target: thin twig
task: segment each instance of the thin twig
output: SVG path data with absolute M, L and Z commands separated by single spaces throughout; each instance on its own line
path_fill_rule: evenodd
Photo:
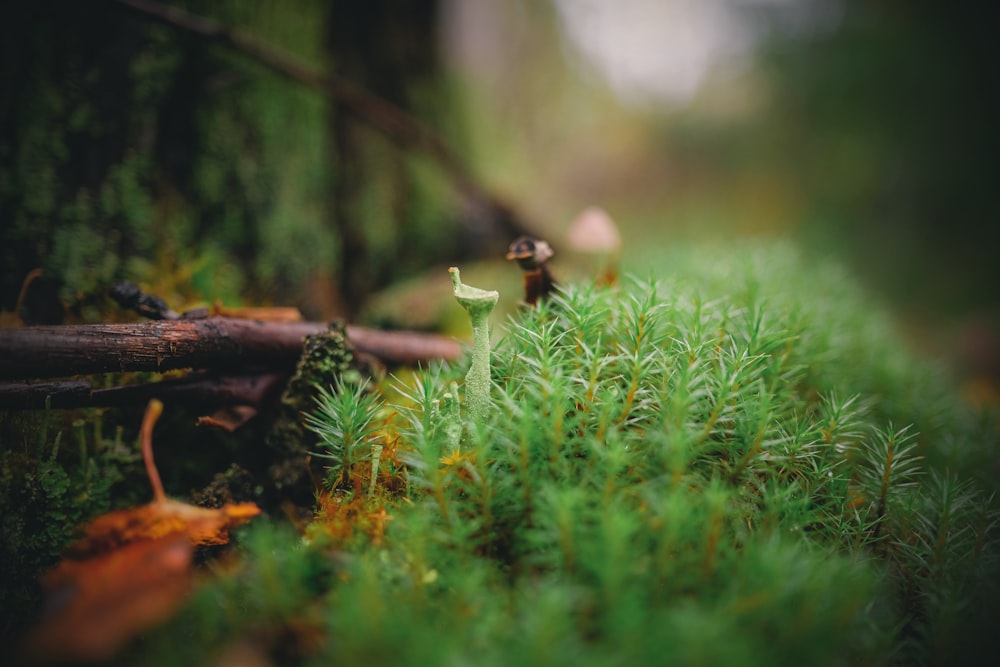
M 162 482 L 154 461 L 152 447 L 152 434 L 155 424 L 163 410 L 163 402 L 153 398 L 148 404 L 141 426 L 141 443 L 144 462 L 154 495 L 154 501 L 159 502 L 165 501 L 166 497 Z
M 82 379 L 21 383 L 0 382 L 0 410 L 32 410 L 52 408 L 59 409 L 90 407 L 117 407 L 142 405 L 154 397 L 174 404 L 217 407 L 246 406 L 261 407 L 269 397 L 278 394 L 291 373 L 280 372 L 222 374 L 195 372 L 181 378 L 100 388 L 94 388 L 90 381 Z

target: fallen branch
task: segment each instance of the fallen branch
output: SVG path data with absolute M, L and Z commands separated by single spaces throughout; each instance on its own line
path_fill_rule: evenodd
M 77 407 L 89 407 L 93 405 L 90 397 L 92 390 L 91 383 L 85 380 L 70 380 L 54 382 L 32 383 L 0 383 L 0 410 L 14 410 Z
M 134 385 L 126 385 L 94 389 L 91 382 L 83 379 L 27 383 L 0 383 L 0 410 L 69 409 L 87 407 L 116 407 L 145 405 L 152 397 L 171 404 L 220 407 L 245 406 L 261 407 L 267 398 L 280 392 L 288 378 L 288 373 L 269 372 L 257 374 L 223 375 L 194 373 L 186 377 Z
M 26 327 L 0 330 L 0 379 L 38 379 L 108 372 L 145 371 L 159 372 L 184 368 L 235 370 L 292 368 L 302 351 L 303 338 L 326 329 L 327 324 L 311 322 L 263 322 L 233 318 L 212 317 L 198 320 L 170 320 L 139 323 Z M 346 326 L 348 340 L 359 354 L 374 356 L 389 366 L 418 364 L 440 359 L 456 359 L 461 353 L 461 346 L 450 338 L 424 333 L 382 331 L 355 326 Z

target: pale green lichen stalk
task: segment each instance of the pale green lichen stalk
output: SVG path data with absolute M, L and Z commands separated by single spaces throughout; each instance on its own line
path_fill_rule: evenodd
M 465 380 L 465 401 L 469 418 L 477 422 L 487 415 L 490 403 L 490 348 L 488 319 L 499 298 L 499 292 L 484 290 L 462 284 L 459 269 L 451 266 L 450 271 L 456 300 L 469 313 L 473 331 L 473 347 L 471 365 Z

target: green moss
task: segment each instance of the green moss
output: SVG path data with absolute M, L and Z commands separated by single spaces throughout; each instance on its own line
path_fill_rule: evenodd
M 92 516 L 109 510 L 115 502 L 127 502 L 134 495 L 120 484 L 127 479 L 143 478 L 137 448 L 129 448 L 117 439 L 105 439 L 102 435 L 102 420 L 97 412 L 62 428 L 54 413 L 27 414 L 0 413 L 0 434 L 3 450 L 0 454 L 0 559 L 3 563 L 0 573 L 0 636 L 10 640 L 30 622 L 40 601 L 39 576 L 56 563 L 80 526 Z
M 375 480 L 378 462 L 375 456 L 375 448 L 380 446 L 379 426 L 375 419 L 383 403 L 372 394 L 367 380 L 356 383 L 350 382 L 348 374 L 342 374 L 331 384 L 315 384 L 315 409 L 305 415 L 305 426 L 319 437 L 319 445 L 312 454 L 328 463 L 327 486 L 331 491 L 352 481 L 352 474 L 356 465 L 364 461 L 371 461 L 371 479 Z
M 360 380 L 360 374 L 356 368 L 352 350 L 347 340 L 343 325 L 333 324 L 325 331 L 306 338 L 301 356 L 281 398 L 279 415 L 272 427 L 267 440 L 273 462 L 270 467 L 270 476 L 277 489 L 309 503 L 314 491 L 308 461 L 309 453 L 315 449 L 318 441 L 317 434 L 305 427 L 304 416 L 315 409 L 316 387 L 330 387 L 354 379 Z
M 299 284 L 332 261 L 337 239 L 327 226 L 331 163 L 325 140 L 328 112 L 325 96 L 256 66 L 252 61 L 151 22 L 135 21 L 110 7 L 89 13 L 67 6 L 63 17 L 25 8 L 26 27 L 10 47 L 22 54 L 30 73 L 13 79 L 9 112 L 0 137 L 0 216 L 11 221 L 0 233 L 4 261 L 3 294 L 14 296 L 26 272 L 39 266 L 63 286 L 62 299 L 71 304 L 123 278 L 164 283 L 166 275 L 207 259 L 238 275 L 236 280 L 201 282 L 205 297 L 237 301 L 258 290 L 270 293 Z M 320 3 L 299 1 L 291 12 L 285 2 L 245 9 L 240 3 L 189 3 L 195 10 L 248 30 L 314 62 L 322 61 L 326 7 Z
M 393 465 L 403 465 L 408 486 L 376 489 L 375 499 L 354 496 L 352 508 L 367 519 L 384 509 L 384 531 L 340 543 L 306 542 L 261 523 L 245 534 L 242 565 L 213 580 L 163 631 L 149 633 L 127 660 L 187 665 L 234 641 L 251 641 L 265 653 L 305 664 L 592 664 L 701 663 L 726 665 L 970 663 L 989 647 L 1000 571 L 1000 512 L 990 482 L 973 473 L 981 456 L 1000 452 L 989 420 L 976 420 L 934 369 L 907 352 L 879 310 L 832 267 L 805 263 L 789 246 L 752 247 L 680 249 L 669 273 L 608 288 L 571 284 L 545 303 L 512 316 L 491 356 L 492 407 L 469 426 L 459 452 L 449 416 L 458 406 L 453 389 L 467 369 L 464 363 L 430 368 L 400 382 L 386 409 L 393 421 L 378 424 L 363 408 L 373 398 L 341 391 L 341 415 L 360 416 L 361 430 L 376 428 Z

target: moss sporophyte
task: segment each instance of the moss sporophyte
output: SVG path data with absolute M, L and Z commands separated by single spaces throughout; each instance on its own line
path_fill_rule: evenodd
M 471 365 L 465 379 L 466 403 L 468 417 L 474 421 L 479 421 L 487 415 L 489 409 L 490 379 L 490 346 L 488 320 L 499 298 L 499 292 L 484 290 L 462 284 L 459 269 L 452 266 L 449 270 L 452 279 L 454 295 L 457 301 L 469 314 L 473 331 L 473 345 Z

